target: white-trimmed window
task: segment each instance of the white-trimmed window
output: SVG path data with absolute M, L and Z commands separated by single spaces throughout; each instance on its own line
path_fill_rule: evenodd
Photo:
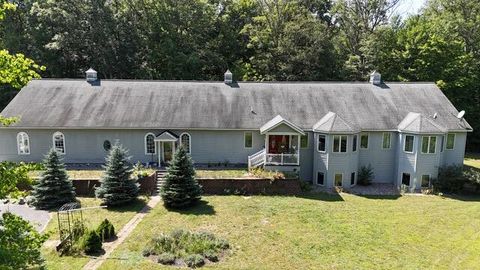
M 30 153 L 30 147 L 29 138 L 28 134 L 24 132 L 21 132 L 17 134 L 17 142 L 18 154 L 21 155 L 29 155 Z
M 343 153 L 347 152 L 347 136 L 345 135 L 334 135 L 333 138 L 333 152 L 339 152 Z
M 334 177 L 334 185 L 338 187 L 341 187 L 342 186 L 343 178 L 343 174 L 341 173 L 336 173 Z
M 430 187 L 430 175 L 422 175 L 421 182 L 421 187 L 426 188 Z
M 52 139 L 53 141 L 53 147 L 56 152 L 60 154 L 65 154 L 65 137 L 63 133 L 59 132 L 55 132 L 53 135 Z
M 351 186 L 355 186 L 357 181 L 356 180 L 356 173 L 354 172 L 351 173 L 350 184 Z
M 244 147 L 247 148 L 252 148 L 253 146 L 253 133 L 251 132 L 245 132 L 244 135 Z
M 382 145 L 382 149 L 390 149 L 391 147 L 391 133 L 389 132 L 384 132 L 383 135 Z
M 360 139 L 360 149 L 368 149 L 369 141 L 369 135 L 367 134 L 361 134 Z
M 455 141 L 455 135 L 454 133 L 451 133 L 447 134 L 446 144 L 446 148 L 447 150 L 451 150 L 454 149 Z
M 352 146 L 352 152 L 356 152 L 357 150 L 357 143 L 358 145 L 357 138 L 358 136 L 357 135 L 353 135 Z
M 147 133 L 145 136 L 145 154 L 156 154 L 155 139 L 155 135 L 152 133 Z
M 318 173 L 317 171 L 317 185 L 324 186 L 325 176 L 325 174 L 324 173 L 319 171 Z
M 317 151 L 321 152 L 325 152 L 326 150 L 326 136 L 324 135 L 319 134 L 318 136 Z
M 414 143 L 414 139 L 416 138 L 412 135 L 407 135 L 405 136 L 404 147 L 404 151 L 408 153 L 413 153 Z
M 422 136 L 422 153 L 434 154 L 436 151 L 436 136 Z
M 180 136 L 180 146 L 184 147 L 184 148 L 190 155 L 191 151 L 191 135 L 187 133 L 182 133 Z

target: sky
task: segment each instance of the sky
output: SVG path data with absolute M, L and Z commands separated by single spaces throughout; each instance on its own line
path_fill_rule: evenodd
M 395 13 L 399 15 L 404 18 L 408 16 L 408 15 L 417 14 L 427 1 L 428 0 L 400 0 L 399 6 L 397 8 Z

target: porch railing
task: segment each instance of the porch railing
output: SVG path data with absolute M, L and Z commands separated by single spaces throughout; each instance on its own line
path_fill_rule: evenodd
M 299 154 L 266 154 L 266 164 L 269 165 L 299 165 Z
M 263 166 L 265 161 L 265 153 L 266 153 L 265 149 L 263 149 L 258 152 L 250 156 L 248 156 L 248 169 L 259 167 Z

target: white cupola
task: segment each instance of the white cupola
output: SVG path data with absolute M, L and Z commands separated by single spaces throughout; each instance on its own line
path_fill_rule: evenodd
M 233 81 L 233 75 L 227 68 L 227 70 L 224 74 L 224 83 L 227 84 L 231 84 Z
M 90 68 L 85 72 L 86 74 L 86 81 L 88 82 L 92 82 L 97 80 L 97 71 L 93 70 L 95 69 Z
M 376 71 L 373 71 L 370 75 L 370 80 L 368 81 L 374 85 L 380 85 L 382 82 L 381 78 L 381 74 Z

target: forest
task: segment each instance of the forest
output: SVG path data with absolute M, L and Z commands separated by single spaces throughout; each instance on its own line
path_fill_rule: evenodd
M 226 69 L 231 69 L 237 81 L 366 81 L 373 70 L 379 71 L 384 81 L 434 81 L 458 109 L 466 111 L 465 119 L 475 128 L 468 138 L 468 151 L 480 152 L 480 3 L 476 0 L 429 0 L 417 15 L 401 16 L 394 14 L 400 0 L 133 0 L 14 0 L 15 8 L 6 8 L 0 16 L 0 68 L 14 55 L 29 62 L 26 68 L 33 70 L 35 74 L 26 77 L 81 78 L 89 67 L 95 68 L 103 79 L 220 80 Z M 28 80 L 10 81 L 0 79 L 0 111 Z

